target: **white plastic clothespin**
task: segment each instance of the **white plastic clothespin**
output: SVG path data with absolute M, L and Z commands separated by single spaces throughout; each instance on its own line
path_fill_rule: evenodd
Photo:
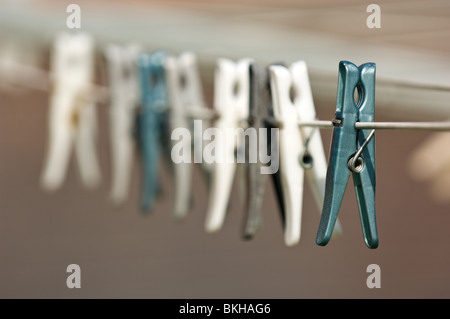
M 210 195 L 205 227 L 207 232 L 216 232 L 222 227 L 226 213 L 236 168 L 235 152 L 240 143 L 236 130 L 242 121 L 248 119 L 249 105 L 249 71 L 250 59 L 244 59 L 240 60 L 236 63 L 227 59 L 218 59 L 215 77 L 214 107 L 218 117 L 214 127 L 218 130 L 219 137 L 215 138 L 216 146 L 215 150 L 216 160 L 211 171 L 211 178 Z
M 301 232 L 301 226 L 303 191 L 304 176 L 305 172 L 309 182 L 320 213 L 323 205 L 327 167 L 320 131 L 314 128 L 297 126 L 299 121 L 311 121 L 316 120 L 316 114 L 312 96 L 306 63 L 302 60 L 292 64 L 289 69 L 278 65 L 270 66 L 271 84 L 275 120 L 280 124 L 279 136 L 280 168 L 285 206 L 286 221 L 285 226 L 285 242 L 289 247 L 299 243 Z M 337 221 L 335 233 L 341 233 L 341 228 Z M 294 93 L 294 97 L 291 101 L 292 88 Z
M 177 57 L 171 56 L 166 59 L 165 64 L 168 93 L 171 111 L 170 116 L 170 124 L 173 133 L 177 129 L 186 129 L 193 133 L 195 139 L 202 139 L 203 133 L 206 126 L 202 124 L 202 130 L 199 132 L 193 132 L 193 125 L 188 113 L 189 111 L 194 109 L 201 110 L 207 108 L 205 104 L 200 76 L 198 72 L 197 60 L 195 54 L 191 52 L 184 52 Z M 182 161 L 174 165 L 174 176 L 175 198 L 173 214 L 177 220 L 183 220 L 187 215 L 190 206 L 192 185 L 191 180 L 192 166 L 189 157 L 189 162 Z M 183 139 L 176 144 L 184 143 L 187 145 L 178 145 L 185 149 L 191 149 L 192 145 L 189 139 Z M 203 148 L 194 148 L 198 156 L 202 156 Z M 200 143 L 194 141 L 194 145 L 202 145 L 201 140 Z
M 132 44 L 126 46 L 111 45 L 106 47 L 104 54 L 107 62 L 110 97 L 110 123 L 112 174 L 112 183 L 110 193 L 110 198 L 115 205 L 121 205 L 127 199 L 132 170 L 132 161 L 136 143 L 133 130 L 136 122 L 136 114 L 140 100 L 140 93 L 138 69 L 136 61 L 141 50 L 139 46 Z
M 51 62 L 51 77 L 53 88 L 50 98 L 49 121 L 49 142 L 47 156 L 41 182 L 43 187 L 48 190 L 57 190 L 64 181 L 69 160 L 72 142 L 75 144 L 75 151 L 82 183 L 89 188 L 95 187 L 99 184 L 101 176 L 95 148 L 95 140 L 97 132 L 97 119 L 95 105 L 91 85 L 93 81 L 94 53 L 94 42 L 91 36 L 83 33 L 72 34 L 62 33 L 55 38 Z

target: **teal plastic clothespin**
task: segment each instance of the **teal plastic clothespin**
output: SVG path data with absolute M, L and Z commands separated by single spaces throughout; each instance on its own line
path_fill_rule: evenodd
M 140 55 L 138 61 L 141 88 L 142 106 L 138 121 L 139 131 L 139 142 L 143 160 L 143 171 L 144 169 L 141 209 L 145 212 L 151 211 L 156 199 L 159 188 L 158 170 L 160 151 L 161 153 L 161 140 L 166 124 L 166 112 L 168 105 L 168 100 L 164 64 L 165 59 L 169 55 L 164 51 L 158 51 L 150 54 L 146 53 Z
M 334 125 L 329 163 L 326 179 L 326 187 L 323 210 L 316 239 L 317 244 L 323 246 L 327 244 L 331 237 L 351 171 L 352 173 L 361 222 L 365 243 L 368 248 L 378 248 L 378 238 L 375 213 L 375 140 L 368 138 L 369 132 L 365 130 L 359 130 L 355 128 L 355 123 L 359 121 L 364 122 L 372 122 L 374 118 L 375 84 L 375 73 L 376 67 L 374 63 L 366 63 L 358 67 L 349 61 L 341 61 L 339 65 L 339 74 L 336 109 L 336 116 L 333 121 Z M 351 163 L 357 152 L 362 149 L 361 156 Z M 358 100 L 355 104 L 354 97 L 355 87 L 358 92 Z

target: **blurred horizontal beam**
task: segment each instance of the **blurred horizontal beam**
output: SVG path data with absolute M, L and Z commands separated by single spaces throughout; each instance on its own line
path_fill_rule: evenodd
M 250 57 L 263 64 L 267 64 L 279 61 L 290 63 L 301 59 L 308 63 L 314 97 L 330 103 L 326 108 L 334 109 L 334 100 L 336 95 L 338 64 L 340 60 L 348 60 L 356 63 L 373 62 L 377 63 L 377 78 L 376 97 L 377 113 L 389 117 L 407 119 L 435 119 L 450 118 L 450 57 L 437 51 L 413 50 L 409 47 L 375 44 L 349 36 L 341 36 L 299 28 L 288 28 L 276 19 L 261 20 L 238 12 L 239 8 L 236 4 L 227 6 L 226 2 L 208 3 L 214 10 L 199 10 L 186 4 L 178 6 L 172 2 L 152 2 L 125 4 L 114 2 L 100 2 L 77 1 L 82 9 L 82 31 L 89 32 L 96 38 L 99 50 L 107 43 L 120 43 L 137 42 L 149 50 L 165 48 L 175 53 L 190 49 L 196 53 L 203 69 L 209 71 L 211 81 L 216 59 L 220 57 L 235 59 Z M 67 3 L 59 1 L 2 1 L 0 5 L 0 29 L 4 36 L 47 44 L 58 31 L 66 31 Z M 264 10 L 263 4 L 259 10 Z M 277 15 L 281 20 L 283 15 Z

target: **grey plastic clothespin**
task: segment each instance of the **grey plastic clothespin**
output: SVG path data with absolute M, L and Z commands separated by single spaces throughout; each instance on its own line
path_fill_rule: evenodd
M 261 212 L 263 199 L 268 176 L 270 174 L 274 183 L 282 222 L 284 228 L 284 206 L 282 192 L 282 188 L 279 167 L 278 141 L 277 130 L 266 120 L 273 117 L 273 108 L 270 87 L 270 77 L 268 68 L 257 63 L 252 63 L 249 68 L 250 82 L 250 94 L 249 109 L 248 126 L 255 129 L 258 137 L 258 148 L 259 156 L 256 156 L 257 161 L 253 163 L 249 161 L 249 144 L 246 144 L 246 168 L 247 204 L 245 208 L 245 219 L 243 233 L 244 239 L 252 239 L 262 224 L 262 216 Z M 264 170 L 269 170 L 273 168 L 275 172 L 271 171 L 264 174 Z M 267 161 L 263 161 L 261 156 L 267 157 Z

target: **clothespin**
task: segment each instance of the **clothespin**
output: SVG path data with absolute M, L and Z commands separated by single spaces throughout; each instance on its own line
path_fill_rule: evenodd
M 279 157 L 278 150 L 278 135 L 272 136 L 273 132 L 277 133 L 277 131 L 272 131 L 272 125 L 266 120 L 273 117 L 273 109 L 271 93 L 269 71 L 268 67 L 255 63 L 251 63 L 249 68 L 250 84 L 249 114 L 248 121 L 248 128 L 255 128 L 258 138 L 258 148 L 265 147 L 265 156 L 270 151 L 270 160 L 265 163 L 258 156 L 256 162 L 245 161 L 246 168 L 245 172 L 247 179 L 247 205 L 245 209 L 245 220 L 243 234 L 244 239 L 251 239 L 262 225 L 262 216 L 261 212 L 263 199 L 268 176 L 270 174 L 274 183 L 281 214 L 281 218 L 284 226 L 284 207 L 279 165 L 278 161 Z M 263 169 L 269 170 L 273 165 L 275 172 L 263 172 Z M 250 152 L 249 144 L 246 144 L 246 152 Z M 260 129 L 265 129 L 267 134 L 261 134 Z M 259 149 L 260 154 L 264 150 Z M 245 158 L 249 158 L 248 154 Z M 271 161 L 277 161 L 276 163 Z
M 127 46 L 110 45 L 106 47 L 104 54 L 107 63 L 110 97 L 110 107 L 109 111 L 110 121 L 112 183 L 110 193 L 110 198 L 115 205 L 119 205 L 123 204 L 127 197 L 131 177 L 132 167 L 132 160 L 135 147 L 134 129 L 138 107 L 140 102 L 139 79 L 137 65 L 137 59 L 141 49 L 136 45 L 132 44 Z
M 203 130 L 200 132 L 194 132 L 189 110 L 195 109 L 199 110 L 207 108 L 204 100 L 201 82 L 197 67 L 197 60 L 195 54 L 191 52 L 184 52 L 177 57 L 171 56 L 166 59 L 165 64 L 168 94 L 170 106 L 170 123 L 172 133 L 177 129 L 185 129 L 189 131 L 190 135 L 198 139 L 202 139 L 203 135 Z M 186 216 L 190 207 L 191 201 L 191 173 L 192 168 L 190 152 L 189 153 L 189 161 L 183 161 L 174 164 L 174 209 L 173 214 L 176 219 L 183 220 Z M 184 150 L 191 150 L 191 141 L 187 139 L 183 139 L 176 144 Z M 194 149 L 201 157 L 203 148 Z M 185 145 L 178 145 L 181 143 Z
M 50 99 L 49 122 L 49 142 L 47 156 L 41 182 L 43 187 L 48 190 L 55 190 L 60 187 L 64 180 L 69 160 L 72 141 L 75 145 L 75 154 L 78 161 L 81 180 L 86 187 L 92 188 L 99 184 L 101 176 L 95 149 L 95 140 L 97 132 L 97 122 L 95 105 L 91 87 L 93 80 L 94 42 L 91 36 L 82 33 L 72 34 L 62 33 L 56 37 L 51 58 L 51 80 L 53 84 L 53 89 Z
M 325 179 L 327 166 L 320 132 L 316 129 L 298 126 L 298 121 L 312 121 L 317 119 L 311 91 L 307 67 L 305 61 L 299 61 L 291 65 L 289 69 L 283 66 L 270 66 L 271 86 L 274 108 L 274 119 L 280 124 L 279 137 L 280 167 L 280 173 L 285 212 L 285 243 L 289 246 L 295 245 L 300 240 L 304 176 L 305 174 L 310 185 L 320 213 L 322 207 L 325 190 Z M 337 227 L 337 233 L 341 232 L 340 226 L 338 222 Z
M 226 59 L 219 59 L 217 62 L 217 67 L 215 75 L 214 98 L 214 107 L 218 117 L 215 123 L 215 127 L 222 138 L 218 138 L 215 142 L 216 161 L 211 170 L 211 179 L 210 194 L 205 227 L 207 232 L 217 232 L 222 226 L 226 213 L 236 168 L 235 152 L 242 141 L 239 141 L 235 130 L 248 118 L 249 94 L 249 69 L 250 59 L 243 59 L 236 62 Z
M 164 51 L 158 51 L 150 54 L 144 53 L 139 56 L 138 61 L 141 87 L 142 107 L 139 116 L 139 134 L 140 148 L 142 153 L 144 174 L 143 179 L 143 189 L 141 206 L 143 211 L 147 212 L 151 210 L 154 204 L 159 188 L 159 179 L 158 175 L 159 159 L 161 151 L 161 139 L 163 138 L 166 127 L 166 112 L 168 108 L 168 102 L 166 81 L 164 65 L 166 59 L 169 55 Z
M 355 128 L 355 122 L 374 122 L 375 76 L 376 67 L 374 63 L 366 63 L 358 67 L 349 61 L 341 61 L 339 65 L 339 74 L 336 109 L 329 163 L 326 178 L 326 187 L 323 210 L 317 235 L 316 244 L 324 246 L 329 242 L 348 181 L 350 172 L 352 173 L 363 233 L 366 245 L 370 248 L 378 248 L 378 238 L 375 213 L 375 140 L 372 138 L 374 131 L 369 132 Z M 358 99 L 356 104 L 354 99 L 355 87 L 358 93 Z

